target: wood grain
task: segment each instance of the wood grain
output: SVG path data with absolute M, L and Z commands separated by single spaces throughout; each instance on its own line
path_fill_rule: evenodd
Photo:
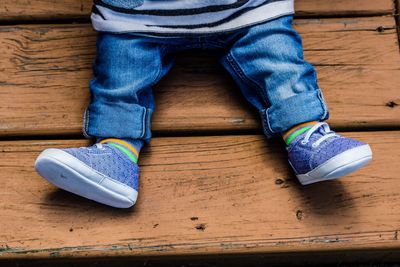
M 371 144 L 374 155 L 373 161 L 361 170 L 338 181 L 327 182 L 305 187 L 300 186 L 289 170 L 282 144 L 268 142 L 260 135 L 165 138 L 155 138 L 141 155 L 140 164 L 142 169 L 138 204 L 134 209 L 122 210 L 110 208 L 59 190 L 41 179 L 33 170 L 34 158 L 46 147 L 63 147 L 85 145 L 86 141 L 74 140 L 52 141 L 14 141 L 0 142 L 0 189 L 0 219 L 1 223 L 0 240 L 0 260 L 15 258 L 127 256 L 136 257 L 178 255 L 209 255 L 233 253 L 245 254 L 260 253 L 266 254 L 279 253 L 326 252 L 350 254 L 365 250 L 383 251 L 400 249 L 400 244 L 398 239 L 400 194 L 398 188 L 400 168 L 400 132 L 366 132 L 347 134 Z
M 341 16 L 345 15 L 347 16 L 354 15 L 352 16 L 363 15 L 374 15 L 393 14 L 394 10 L 394 6 L 393 2 L 387 1 L 355 0 L 357 1 L 341 0 L 330 1 L 320 0 L 295 0 L 296 14 L 302 16 Z
M 3 0 L 0 4 L 0 20 L 12 20 L 53 19 L 58 20 L 63 19 L 89 18 L 93 0 L 33 0 L 35 1 L 27 0 Z
M 92 0 L 37 0 L 33 1 L 29 0 L 3 0 L 0 4 L 0 21 L 5 20 L 17 20 L 48 19 L 65 19 L 88 18 L 90 13 Z M 323 0 L 296 0 L 296 11 L 298 15 L 305 16 L 328 16 L 351 15 L 381 15 L 393 13 L 393 2 L 390 0 L 381 0 L 377 1 L 371 0 L 333 0 L 329 1 Z
M 400 48 L 400 0 L 396 0 L 394 1 L 395 11 L 395 15 L 394 15 L 396 22 L 399 40 L 399 50 Z
M 81 129 L 83 112 L 89 99 L 88 84 L 91 74 L 91 66 L 95 53 L 95 35 L 89 25 L 28 25 L 24 26 L 0 26 L 0 49 L 2 53 L 0 60 L 0 135 L 79 134 Z M 390 17 L 329 19 L 315 20 L 296 20 L 296 27 L 304 38 L 305 57 L 317 66 L 319 80 L 331 111 L 331 124 L 341 128 L 396 127 L 400 126 L 400 100 L 398 92 L 400 81 L 400 63 L 394 19 Z M 218 64 L 215 57 L 208 52 L 202 53 L 197 51 L 178 56 L 176 67 L 171 72 L 156 88 L 157 107 L 153 120 L 153 128 L 156 132 L 253 130 L 260 128 L 258 116 L 243 99 L 239 91 L 228 76 Z

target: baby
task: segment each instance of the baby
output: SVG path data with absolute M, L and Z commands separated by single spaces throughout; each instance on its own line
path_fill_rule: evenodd
M 126 208 L 133 206 L 138 196 L 139 168 L 137 164 L 141 148 L 151 140 L 151 117 L 154 110 L 152 87 L 172 68 L 175 53 L 194 48 L 211 49 L 219 51 L 219 60 L 233 78 L 245 97 L 259 112 L 266 137 L 281 136 L 285 141 L 290 165 L 302 185 L 338 178 L 356 170 L 366 164 L 373 157 L 369 145 L 356 140 L 344 137 L 332 131 L 324 121 L 328 119 L 328 110 L 317 81 L 315 68 L 303 58 L 302 42 L 299 35 L 292 27 L 294 9 L 292 0 L 95 0 L 91 17 L 94 28 L 98 31 L 97 54 L 93 69 L 94 77 L 90 82 L 91 102 L 85 112 L 84 127 L 85 136 L 95 138 L 97 143 L 90 147 L 62 149 L 47 149 L 41 153 L 35 164 L 36 170 L 48 181 L 65 190 L 113 207 Z

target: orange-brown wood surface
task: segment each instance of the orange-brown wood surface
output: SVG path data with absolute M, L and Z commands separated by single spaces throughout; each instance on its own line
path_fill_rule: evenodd
M 0 60 L 0 135 L 20 135 L 80 133 L 83 112 L 89 97 L 88 84 L 91 74 L 91 66 L 95 51 L 95 35 L 88 24 L 69 25 L 44 25 L 4 26 L 0 27 L 0 46 L 2 53 Z M 355 18 L 310 20 L 296 20 L 296 27 L 304 38 L 305 57 L 316 65 L 320 83 L 331 111 L 331 124 L 341 128 L 358 127 L 398 127 L 400 123 L 399 95 L 400 73 L 400 60 L 394 19 L 390 17 L 375 17 L 371 18 Z M 155 89 L 157 106 L 153 121 L 153 130 L 158 131 L 179 131 L 249 129 L 259 129 L 258 116 L 242 98 L 237 88 L 218 64 L 215 58 L 206 53 L 195 52 L 179 56 L 175 68 Z
M 288 166 L 284 146 L 281 140 L 268 141 L 261 135 L 253 135 L 260 126 L 258 116 L 241 96 L 237 87 L 217 62 L 217 54 L 208 52 L 186 52 L 178 56 L 175 67 L 155 88 L 157 108 L 153 118 L 153 128 L 158 134 L 140 155 L 141 172 L 139 200 L 134 209 L 122 210 L 107 207 L 55 188 L 40 177 L 33 168 L 35 158 L 44 148 L 81 146 L 89 144 L 87 140 L 54 140 L 52 134 L 62 139 L 67 134 L 80 134 L 84 109 L 89 99 L 88 83 L 91 76 L 91 65 L 95 55 L 95 35 L 89 23 L 91 0 L 0 0 L 0 152 L 0 265 L 12 260 L 15 265 L 32 258 L 56 263 L 85 260 L 92 265 L 97 258 L 113 260 L 117 258 L 133 260 L 143 257 L 164 260 L 161 256 L 196 258 L 219 258 L 224 255 L 249 257 L 245 265 L 262 257 L 278 263 L 335 263 L 351 261 L 380 261 L 400 259 L 399 222 L 400 131 L 377 131 L 391 129 L 400 130 L 400 60 L 394 0 L 295 0 L 298 18 L 294 25 L 303 37 L 305 57 L 316 66 L 320 85 L 331 111 L 330 125 L 348 131 L 345 135 L 365 141 L 371 145 L 374 155 L 371 163 L 357 172 L 339 180 L 304 187 L 299 184 Z M 206 136 L 180 136 L 184 131 Z M 36 140 L 29 140 L 33 135 L 42 135 Z M 239 135 L 224 135 L 233 131 Z
M 2 0 L 0 7 L 0 20 L 19 20 L 42 19 L 88 18 L 91 8 L 92 0 L 7 0 Z M 381 0 L 377 1 L 371 0 L 333 0 L 329 1 L 323 0 L 296 0 L 296 11 L 298 15 L 310 15 L 314 16 L 327 15 L 332 16 L 353 14 L 354 15 L 362 15 L 393 14 L 393 2 L 390 0 Z
M 142 154 L 140 164 L 142 168 L 139 199 L 134 209 L 120 210 L 107 207 L 61 191 L 41 179 L 33 170 L 34 159 L 43 148 L 85 145 L 86 141 L 73 140 L 57 141 L 21 141 L 1 142 L 0 203 L 1 207 L 0 258 L 31 258 L 55 256 L 62 257 L 178 255 L 208 255 L 224 253 L 262 253 L 267 254 L 276 252 L 339 251 L 371 249 L 400 249 L 398 238 L 400 194 L 398 188 L 400 168 L 400 132 L 370 132 L 366 133 L 352 133 L 347 135 L 369 142 L 375 155 L 372 163 L 356 173 L 340 180 L 304 187 L 300 186 L 288 168 L 285 152 L 281 143 L 267 142 L 263 136 L 228 136 L 155 138 Z

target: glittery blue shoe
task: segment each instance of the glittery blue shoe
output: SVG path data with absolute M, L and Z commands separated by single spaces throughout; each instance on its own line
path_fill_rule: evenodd
M 329 126 L 325 123 L 317 123 L 306 132 L 298 136 L 291 142 L 287 148 L 289 158 L 289 162 L 301 184 L 305 185 L 327 180 L 336 179 L 355 171 L 369 162 L 372 158 L 372 152 L 369 145 L 353 139 L 344 137 L 330 130 Z
M 35 167 L 38 173 L 49 182 L 62 189 L 81 196 L 113 207 L 122 208 L 128 208 L 134 205 L 136 201 L 138 193 L 139 166 L 123 151 L 128 148 L 117 148 L 122 146 L 111 143 L 102 144 L 98 143 L 90 147 L 86 147 L 66 149 L 46 149 L 40 154 L 35 163 Z

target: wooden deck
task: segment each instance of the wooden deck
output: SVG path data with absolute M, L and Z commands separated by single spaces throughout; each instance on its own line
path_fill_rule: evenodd
M 32 259 L 53 263 L 119 259 L 124 262 L 184 258 L 192 260 L 229 258 L 233 267 L 236 257 L 245 258 L 255 266 L 259 263 L 333 263 L 369 260 L 380 262 L 400 260 L 400 212 L 400 58 L 395 5 L 391 0 L 297 0 L 296 27 L 303 37 L 306 58 L 317 67 L 319 80 L 331 112 L 330 124 L 344 134 L 369 142 L 375 155 L 372 163 L 356 173 L 337 181 L 303 187 L 298 183 L 288 167 L 281 140 L 267 141 L 261 133 L 258 116 L 242 98 L 234 83 L 208 52 L 185 53 L 180 55 L 174 68 L 155 89 L 157 106 L 153 121 L 155 137 L 141 155 L 140 163 L 142 170 L 138 204 L 131 210 L 112 209 L 57 189 L 40 178 L 33 169 L 34 160 L 43 148 L 79 146 L 89 143 L 81 136 L 83 111 L 89 99 L 88 85 L 94 53 L 95 35 L 89 23 L 91 0 L 3 0 L 0 6 L 0 263 L 22 263 Z M 207 103 L 199 108 L 198 102 Z

